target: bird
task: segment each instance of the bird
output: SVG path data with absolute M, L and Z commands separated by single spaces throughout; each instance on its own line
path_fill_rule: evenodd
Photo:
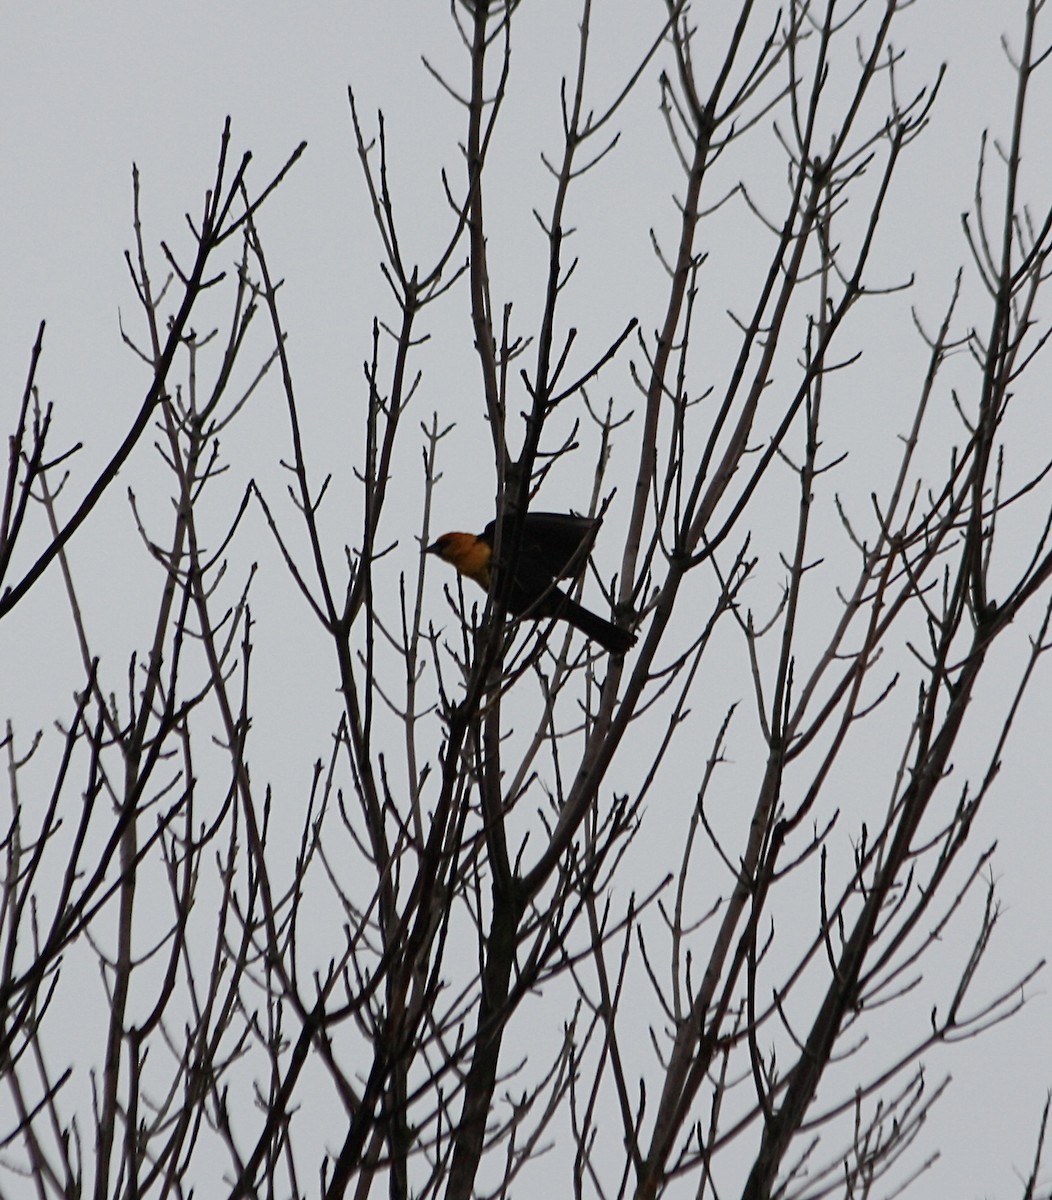
M 602 520 L 565 513 L 531 512 L 521 517 L 518 552 L 512 565 L 506 600 L 508 610 L 512 615 L 537 620 L 546 618 L 563 619 L 614 655 L 623 655 L 636 641 L 635 635 L 583 607 L 557 586 L 556 580 L 579 576 Z M 426 553 L 433 554 L 488 591 L 492 580 L 497 523 L 494 519 L 478 534 L 455 531 L 444 533 L 426 548 Z M 514 518 L 506 515 L 501 522 L 501 561 L 507 563 L 516 533 Z

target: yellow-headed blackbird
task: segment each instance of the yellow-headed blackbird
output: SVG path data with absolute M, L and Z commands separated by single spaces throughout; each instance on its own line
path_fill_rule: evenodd
M 582 571 L 601 520 L 567 514 L 528 512 L 521 520 L 521 539 L 508 586 L 507 607 L 510 614 L 535 619 L 562 618 L 613 654 L 622 655 L 635 643 L 635 635 L 582 607 L 558 587 L 554 580 L 575 577 Z M 427 553 L 433 553 L 488 591 L 491 583 L 496 522 L 492 520 L 479 535 L 449 531 L 427 547 Z M 502 523 L 501 560 L 508 562 L 514 529 L 512 518 L 506 517 Z

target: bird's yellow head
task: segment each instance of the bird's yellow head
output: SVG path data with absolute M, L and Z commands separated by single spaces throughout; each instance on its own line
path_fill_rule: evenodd
M 490 584 L 491 572 L 492 548 L 488 543 L 469 533 L 454 531 L 443 534 L 427 547 L 427 553 L 433 554 L 454 567 L 460 573 L 476 582 L 484 589 L 488 590 Z

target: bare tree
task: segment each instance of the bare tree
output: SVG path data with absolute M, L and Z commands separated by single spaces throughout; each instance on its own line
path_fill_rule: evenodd
M 265 203 L 303 148 L 260 188 L 244 160 L 231 172 L 229 126 L 187 264 L 163 242 L 163 284 L 136 206 L 129 269 L 143 324 L 122 333 L 151 378 L 127 437 L 75 499 L 77 447 L 55 449 L 54 415 L 35 389 L 41 329 L 13 429 L 0 530 L 0 617 L 28 622 L 38 581 L 60 572 L 80 644 L 82 686 L 51 736 L 6 729 L 10 801 L 0 913 L 0 1024 L 5 1102 L 4 1194 L 79 1195 L 228 1195 L 494 1196 L 541 1187 L 569 1196 L 866 1196 L 909 1188 L 936 1156 L 920 1135 L 946 1080 L 928 1083 L 931 1057 L 1016 1013 L 1036 972 L 991 984 L 980 972 L 999 914 L 988 847 L 969 843 L 1046 650 L 1052 606 L 1050 459 L 1018 467 L 1016 412 L 1040 401 L 1040 354 L 1052 329 L 1038 311 L 1052 251 L 1052 199 L 1026 196 L 1021 168 L 1031 88 L 1047 57 L 1041 0 L 1028 0 L 1007 45 L 1017 93 L 1004 135 L 981 143 L 973 206 L 963 225 L 970 260 L 938 315 L 912 314 L 928 360 L 904 407 L 888 405 L 899 457 L 878 456 L 835 414 L 867 365 L 855 313 L 911 303 L 908 281 L 884 278 L 879 251 L 902 165 L 922 145 L 942 77 L 916 82 L 891 33 L 904 3 L 742 5 L 724 31 L 681 0 L 654 6 L 651 36 L 614 89 L 592 83 L 606 20 L 581 0 L 574 64 L 559 93 L 561 144 L 543 147 L 551 200 L 536 216 L 546 255 L 536 319 L 502 286 L 488 204 L 515 74 L 515 0 L 460 0 L 451 11 L 464 51 L 460 76 L 424 64 L 465 125 L 442 181 L 448 230 L 428 259 L 408 259 L 407 210 L 391 183 L 388 130 L 349 92 L 353 134 L 375 221 L 385 287 L 358 396 L 357 527 L 347 550 L 330 533 L 333 482 L 312 470 L 275 265 L 264 250 Z M 165 528 L 141 496 L 128 499 L 157 590 L 152 642 L 117 668 L 95 651 L 67 551 L 150 429 L 172 503 Z M 666 283 L 657 312 L 638 307 L 609 247 L 574 256 L 572 205 L 618 156 L 621 124 L 653 108 L 679 166 L 675 236 L 649 235 Z M 470 472 L 492 482 L 496 569 L 485 597 L 419 553 L 446 526 L 457 410 L 420 417 L 418 355 L 441 311 L 459 316 L 490 441 Z M 302 618 L 324 637 L 339 699 L 326 749 L 260 734 L 255 570 L 261 552 L 288 571 Z M 566 483 L 602 528 L 577 589 L 639 639 L 628 655 L 608 654 L 561 622 L 512 617 L 530 510 L 550 509 Z M 241 451 L 245 416 L 260 389 L 284 396 L 289 429 L 285 491 L 260 478 L 231 493 L 221 480 Z M 709 282 L 707 256 L 730 221 L 745 245 L 733 305 Z M 575 311 L 575 278 L 626 290 L 624 321 Z M 396 466 L 423 452 L 422 504 L 414 530 L 390 485 Z M 271 793 L 276 755 L 314 766 L 306 796 Z M 1010 679 L 1006 631 L 1026 628 L 1030 652 Z M 1046 1107 L 1024 1196 L 1038 1196 Z M 240 247 L 236 271 L 215 265 L 220 247 Z M 269 533 L 264 551 L 247 531 L 260 515 Z

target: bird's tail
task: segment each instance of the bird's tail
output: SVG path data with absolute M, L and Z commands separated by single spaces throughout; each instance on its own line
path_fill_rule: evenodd
M 589 610 L 567 597 L 559 610 L 559 616 L 579 630 L 587 637 L 599 643 L 611 654 L 622 655 L 636 642 L 636 635 L 626 629 L 617 626 Z

